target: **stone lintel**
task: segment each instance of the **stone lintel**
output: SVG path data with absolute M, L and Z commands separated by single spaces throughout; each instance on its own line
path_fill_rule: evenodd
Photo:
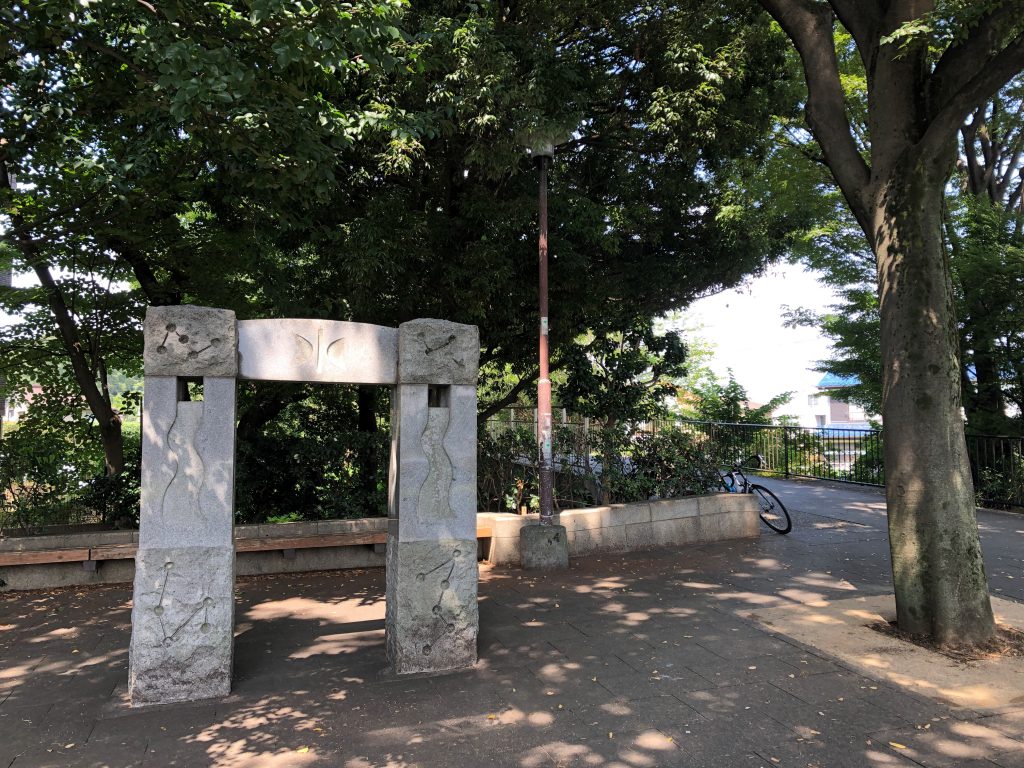
M 262 319 L 239 321 L 239 375 L 241 379 L 391 385 L 397 382 L 398 329 L 362 323 L 311 319 Z

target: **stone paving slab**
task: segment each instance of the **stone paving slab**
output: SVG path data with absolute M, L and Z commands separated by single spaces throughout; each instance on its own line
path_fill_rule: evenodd
M 888 591 L 888 551 L 878 494 L 845 489 L 831 507 L 827 490 L 769 481 L 794 510 L 795 531 L 785 538 L 766 533 L 760 540 L 576 560 L 568 572 L 535 576 L 515 570 L 483 569 L 480 587 L 480 663 L 472 670 L 439 677 L 396 678 L 384 675 L 384 573 L 378 570 L 242 578 L 237 589 L 234 687 L 230 696 L 211 702 L 131 710 L 125 703 L 131 590 L 119 586 L 0 595 L 0 766 L 164 766 L 400 768 L 450 766 L 637 768 L 680 766 L 696 768 L 941 766 L 1007 768 L 1024 766 L 1024 705 L 981 711 L 931 700 L 743 616 L 784 605 L 814 606 Z M 982 513 L 982 528 L 993 584 L 1014 584 L 1024 540 L 1024 518 Z

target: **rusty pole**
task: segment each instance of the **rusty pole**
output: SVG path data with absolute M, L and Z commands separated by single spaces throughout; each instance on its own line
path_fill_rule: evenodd
M 548 260 L 548 230 L 547 201 L 548 171 L 552 156 L 545 153 L 537 156 L 539 168 L 539 220 L 540 224 L 539 245 L 539 312 L 540 318 L 539 341 L 539 363 L 537 433 L 540 463 L 539 467 L 540 521 L 541 525 L 551 525 L 553 510 L 552 475 L 552 439 L 551 384 L 549 376 Z

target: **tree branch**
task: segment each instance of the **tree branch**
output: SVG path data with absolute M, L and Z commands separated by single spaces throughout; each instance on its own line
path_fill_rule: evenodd
M 533 369 L 530 373 L 523 377 L 502 397 L 488 405 L 478 412 L 477 418 L 478 424 L 485 423 L 488 419 L 516 401 L 522 392 L 536 381 L 539 376 L 539 369 Z
M 964 39 L 946 49 L 935 66 L 928 87 L 928 99 L 933 116 L 942 111 L 953 97 L 970 81 L 981 74 L 987 67 L 990 52 L 998 49 L 1001 26 L 1019 17 L 1024 8 L 1024 0 L 1011 0 L 982 18 Z
M 875 55 L 878 49 L 879 37 L 878 31 L 882 17 L 882 11 L 878 0 L 828 0 L 836 16 L 844 27 L 849 31 L 855 42 L 869 80 L 873 74 Z
M 870 181 L 870 169 L 859 152 L 849 123 L 834 44 L 834 18 L 829 6 L 807 0 L 759 0 L 760 4 L 775 18 L 793 42 L 802 60 L 808 91 L 806 118 L 812 133 L 821 147 L 832 174 L 866 236 L 873 241 L 873 228 L 866 199 L 867 188 Z
M 940 111 L 935 114 L 918 145 L 923 154 L 936 152 L 954 135 L 970 113 L 977 109 L 1024 68 L 1024 32 L 1016 37 L 1004 48 L 995 55 L 987 59 L 971 78 L 962 82 L 956 92 L 947 97 Z

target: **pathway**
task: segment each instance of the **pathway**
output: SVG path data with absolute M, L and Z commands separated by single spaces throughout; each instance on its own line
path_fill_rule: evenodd
M 770 484 L 795 511 L 795 531 L 784 538 L 766 531 L 759 540 L 573 561 L 570 572 L 538 577 L 515 570 L 482 569 L 480 663 L 475 670 L 438 678 L 396 679 L 384 676 L 382 570 L 252 577 L 238 584 L 235 691 L 226 700 L 133 711 L 124 707 L 131 590 L 125 586 L 0 595 L 0 768 L 36 766 L 340 766 L 344 768 L 431 766 L 588 766 L 599 768 L 783 766 L 939 766 L 1009 768 L 1024 766 L 1024 705 L 993 713 L 950 707 L 856 673 L 830 658 L 741 618 L 737 613 L 757 606 L 886 592 L 889 582 L 883 499 L 871 489 L 769 480 Z M 980 518 L 994 591 L 1024 601 L 1024 517 L 983 511 Z

